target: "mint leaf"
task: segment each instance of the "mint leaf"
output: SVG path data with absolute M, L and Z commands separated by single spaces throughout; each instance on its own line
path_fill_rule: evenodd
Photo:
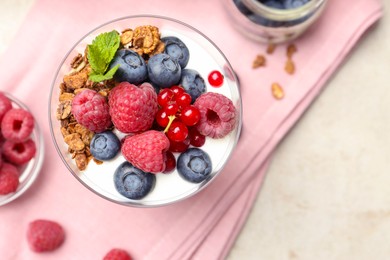
M 103 80 L 96 81 L 101 78 L 108 79 L 107 77 L 111 75 L 111 79 L 114 73 L 105 73 L 116 52 L 119 47 L 120 43 L 120 37 L 118 31 L 112 30 L 114 31 L 102 33 L 93 40 L 92 44 L 88 45 L 88 53 L 87 57 L 92 70 L 91 74 L 90 79 L 95 82 L 99 82 Z
M 112 68 L 107 72 L 104 74 L 96 74 L 92 71 L 89 76 L 89 79 L 95 82 L 100 82 L 106 80 L 112 79 L 113 77 L 113 76 L 119 67 L 119 65 L 116 65 L 116 66 Z

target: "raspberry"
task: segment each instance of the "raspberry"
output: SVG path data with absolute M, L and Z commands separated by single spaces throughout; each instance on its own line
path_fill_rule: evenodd
M 2 93 L 0 91 L 0 121 L 1 123 L 2 119 L 6 112 L 12 109 L 12 104 L 10 100 Z
M 153 130 L 149 130 L 140 134 L 134 135 L 126 138 L 123 143 L 121 151 L 127 161 L 143 171 L 153 173 L 163 172 L 166 166 L 165 163 L 165 153 L 168 149 L 170 144 L 168 139 L 163 132 Z
M 72 104 L 72 112 L 77 122 L 85 127 L 91 131 L 97 133 L 102 132 L 107 129 L 112 125 L 109 113 L 109 109 L 108 104 L 106 98 L 101 95 L 93 90 L 87 89 L 77 94 L 73 99 Z
M 221 138 L 225 136 L 233 130 L 235 126 L 236 122 L 236 110 L 231 100 L 223 95 L 218 93 L 208 92 L 198 97 L 194 104 L 199 110 L 201 114 L 200 122 L 198 122 L 197 129 L 202 135 L 208 136 L 214 138 Z
M 65 237 L 65 233 L 61 225 L 56 222 L 49 220 L 39 219 L 29 223 L 27 234 L 27 239 L 31 250 L 37 252 L 53 251 L 59 247 L 64 241 Z
M 36 151 L 36 147 L 34 142 L 31 138 L 26 141 L 22 142 L 14 142 L 7 140 L 5 142 L 2 147 L 3 151 L 2 152 L 5 159 L 12 163 L 16 165 L 22 165 L 26 163 L 35 156 Z
M 114 248 L 115 249 L 111 249 L 104 257 L 103 260 L 132 260 L 132 258 L 125 250 Z
M 34 119 L 30 112 L 26 110 L 19 108 L 11 109 L 5 114 L 1 123 L 1 128 L 2 134 L 4 138 L 11 141 L 18 142 L 24 141 L 28 139 L 34 128 Z
M 0 195 L 5 195 L 16 191 L 19 185 L 19 175 L 18 171 L 15 166 L 12 165 L 4 162 L 3 165 L 0 170 Z
M 148 83 L 144 83 L 138 87 L 127 82 L 122 82 L 112 89 L 109 96 L 110 114 L 113 123 L 118 130 L 124 133 L 134 133 L 149 130 L 153 123 L 155 115 L 158 109 L 157 95 L 153 87 Z
M 3 163 L 0 169 L 0 172 L 7 172 L 5 171 L 11 172 L 17 175 L 18 177 L 20 174 L 19 169 L 14 165 L 10 163 L 4 162 Z

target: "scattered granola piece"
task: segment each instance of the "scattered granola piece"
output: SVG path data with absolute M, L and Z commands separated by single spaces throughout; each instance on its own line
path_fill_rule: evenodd
M 294 74 L 295 70 L 295 65 L 292 59 L 288 58 L 285 64 L 285 71 L 289 74 L 291 75 Z
M 273 96 L 274 96 L 274 98 L 279 100 L 283 98 L 284 96 L 284 91 L 282 87 L 277 83 L 273 83 L 271 87 Z
M 252 64 L 252 68 L 254 69 L 260 67 L 265 66 L 266 60 L 264 56 L 262 55 L 257 55 L 255 59 Z
M 290 58 L 291 58 L 294 53 L 297 52 L 297 48 L 296 48 L 295 44 L 292 43 L 288 45 L 287 48 L 287 57 Z
M 268 54 L 272 54 L 274 51 L 276 47 L 276 44 L 272 43 L 269 43 L 267 47 L 266 53 Z

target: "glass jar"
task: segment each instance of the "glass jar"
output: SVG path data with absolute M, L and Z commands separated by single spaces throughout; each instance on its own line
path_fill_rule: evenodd
M 305 4 L 297 8 L 285 9 L 279 9 L 267 6 L 259 0 L 222 0 L 224 6 L 229 15 L 233 25 L 238 30 L 245 35 L 257 41 L 268 43 L 279 43 L 289 41 L 295 39 L 300 35 L 315 22 L 322 12 L 327 1 L 325 0 L 310 0 Z

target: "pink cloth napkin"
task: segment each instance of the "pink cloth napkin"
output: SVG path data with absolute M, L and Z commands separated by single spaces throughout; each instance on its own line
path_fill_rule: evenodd
M 226 257 L 248 215 L 261 185 L 272 151 L 319 93 L 327 81 L 362 35 L 382 15 L 382 4 L 376 0 L 329 0 L 327 8 L 318 23 L 296 42 L 299 51 L 293 56 L 297 67 L 295 75 L 287 75 L 283 70 L 285 58 L 285 45 L 278 46 L 265 68 L 254 70 L 250 66 L 256 55 L 265 51 L 265 46 L 248 40 L 232 28 L 219 1 L 162 1 L 148 0 L 135 2 L 122 0 L 82 1 L 61 1 L 37 0 L 31 10 L 12 44 L 0 60 L 1 90 L 9 92 L 23 101 L 30 107 L 44 133 L 46 156 L 40 176 L 31 189 L 15 201 L 0 208 L 0 250 L 2 259 L 101 259 L 108 250 L 114 247 L 126 249 L 137 259 L 222 259 Z M 200 30 L 216 43 L 225 54 L 240 77 L 243 105 L 243 118 L 244 126 L 241 139 L 230 161 L 218 178 L 199 194 L 174 205 L 149 209 L 124 207 L 102 199 L 85 188 L 69 173 L 58 156 L 51 139 L 47 114 L 50 87 L 55 73 L 63 57 L 76 41 L 89 31 L 102 23 L 115 18 L 144 13 L 155 14 L 173 17 L 189 24 Z M 44 254 L 32 253 L 28 247 L 25 234 L 28 223 L 37 218 L 52 219 L 62 224 L 66 231 L 66 241 L 57 251 Z M 270 86 L 275 80 L 285 88 L 285 99 L 275 100 L 271 95 Z

